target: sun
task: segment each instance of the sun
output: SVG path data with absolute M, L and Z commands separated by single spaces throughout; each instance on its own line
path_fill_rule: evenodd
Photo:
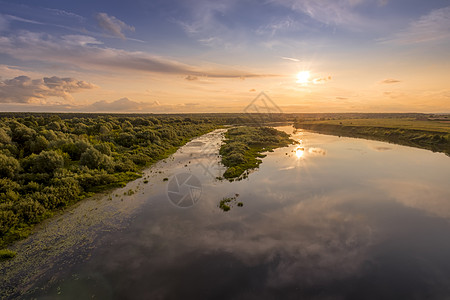
M 302 71 L 298 73 L 297 72 L 296 78 L 297 76 L 297 81 L 295 82 L 306 85 L 309 81 L 310 76 L 310 72 L 308 71 Z
M 296 149 L 295 152 L 296 157 L 299 159 L 304 155 L 304 148 L 300 148 L 300 147 Z

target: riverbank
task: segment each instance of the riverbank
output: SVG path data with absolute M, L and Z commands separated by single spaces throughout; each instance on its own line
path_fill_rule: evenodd
M 207 178 L 214 183 L 214 177 L 209 174 L 205 174 L 203 167 L 213 160 L 209 152 L 201 150 L 205 148 L 212 149 L 217 146 L 216 153 L 223 136 L 223 129 L 219 129 L 191 140 L 167 158 L 159 161 L 142 171 L 142 177 L 128 183 L 123 187 L 102 192 L 74 204 L 52 217 L 45 220 L 37 225 L 32 235 L 13 243 L 9 248 L 18 254 L 12 259 L 0 262 L 0 273 L 2 277 L 0 284 L 0 299 L 22 299 L 31 294 L 36 293 L 54 283 L 56 278 L 71 271 L 72 266 L 88 261 L 95 249 L 108 246 L 111 241 L 115 241 L 114 235 L 126 231 L 141 212 L 153 206 L 164 207 L 170 210 L 179 211 L 167 199 L 167 183 L 163 178 L 170 178 L 179 172 L 193 172 L 204 183 Z M 215 165 L 210 167 L 210 172 L 215 174 L 223 171 L 223 167 L 219 166 L 217 154 L 213 157 L 217 161 Z
M 167 157 L 193 138 L 214 130 L 220 126 L 206 118 L 198 117 L 194 118 L 167 116 L 132 117 L 76 115 L 70 117 L 54 115 L 45 116 L 37 115 L 29 115 L 13 116 L 0 118 L 0 249 L 5 248 L 13 242 L 29 236 L 36 225 L 60 212 L 81 200 L 101 192 L 124 186 L 129 182 L 142 176 L 142 170 Z
M 434 152 L 442 152 L 450 156 L 450 124 L 444 122 L 424 120 L 404 119 L 347 119 L 325 120 L 314 120 L 298 121 L 294 123 L 294 128 L 308 130 L 319 133 L 341 136 L 352 137 L 376 140 L 408 146 L 430 150 Z

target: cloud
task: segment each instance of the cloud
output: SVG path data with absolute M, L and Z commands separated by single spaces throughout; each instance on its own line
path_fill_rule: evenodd
M 198 80 L 198 77 L 196 76 L 189 75 L 185 77 L 185 80 L 191 81 L 195 81 Z
M 124 39 L 126 38 L 123 32 L 127 30 L 130 31 L 134 32 L 135 30 L 136 29 L 132 26 L 128 25 L 122 21 L 113 16 L 110 16 L 105 13 L 98 13 L 96 16 L 97 21 L 99 26 L 108 33 L 121 38 Z
M 333 1 L 325 0 L 273 0 L 272 2 L 289 8 L 295 11 L 306 15 L 315 20 L 328 25 L 353 24 L 358 24 L 362 23 L 361 17 L 354 12 L 353 8 L 367 1 L 361 0 L 337 0 Z
M 287 57 L 280 57 L 281 59 L 295 62 L 300 62 L 300 60 L 295 58 Z
M 84 22 L 85 20 L 85 18 L 79 15 L 72 12 L 65 11 L 65 10 L 50 8 L 46 8 L 46 10 L 47 10 L 55 15 L 60 16 L 64 18 L 71 18 L 75 19 L 79 22 Z
M 170 60 L 162 57 L 139 51 L 129 51 L 118 49 L 104 47 L 101 42 L 90 36 L 78 35 L 69 35 L 59 38 L 46 34 L 23 31 L 19 34 L 12 35 L 8 37 L 0 37 L 0 53 L 4 53 L 21 60 L 42 61 L 48 63 L 59 63 L 65 66 L 70 66 L 78 68 L 83 68 L 87 70 L 98 70 L 110 72 L 116 71 L 147 72 L 192 76 L 216 78 L 243 78 L 272 77 L 277 75 L 269 74 L 256 74 L 245 71 L 222 66 L 198 67 L 188 65 L 174 60 Z
M 126 98 L 122 98 L 112 102 L 102 101 L 96 102 L 88 106 L 82 108 L 79 110 L 90 112 L 131 112 L 148 111 L 152 107 L 159 106 L 159 102 L 147 103 L 136 102 Z
M 417 20 L 409 24 L 409 27 L 389 38 L 380 41 L 383 43 L 392 42 L 402 44 L 411 44 L 446 39 L 450 38 L 450 6 L 433 10 L 428 14 L 421 17 Z
M 125 97 L 111 102 L 105 101 L 98 101 L 90 105 L 84 106 L 73 106 L 69 109 L 70 111 L 89 112 L 123 112 L 132 113 L 165 112 L 163 113 L 172 112 L 194 112 L 198 110 L 199 103 L 195 103 L 191 102 L 182 104 L 172 105 L 164 105 L 156 100 L 152 102 L 140 102 L 131 100 Z
M 395 79 L 386 79 L 380 82 L 382 84 L 392 84 L 399 83 L 402 81 Z
M 280 19 L 268 24 L 264 24 L 264 25 L 259 27 L 256 31 L 257 34 L 264 35 L 268 34 L 272 37 L 278 33 L 280 32 L 293 31 L 297 31 L 305 28 L 305 26 L 297 20 L 292 18 L 293 17 L 288 16 L 288 17 Z
M 84 90 L 96 88 L 96 86 L 90 83 L 84 81 L 80 81 L 73 78 L 45 77 L 41 79 L 32 79 L 27 76 L 19 76 L 12 79 L 8 79 L 0 82 L 0 103 L 31 103 L 36 101 L 45 100 L 50 97 L 60 97 L 66 100 L 72 100 L 71 94 Z
M 248 43 L 248 36 L 246 35 L 248 28 L 240 22 L 233 22 L 232 25 L 222 17 L 226 15 L 231 17 L 243 3 L 236 0 L 224 0 L 220 1 L 202 0 L 194 1 L 181 1 L 184 3 L 180 6 L 182 9 L 178 18 L 171 20 L 176 24 L 178 24 L 185 33 L 190 37 L 195 39 L 202 44 L 211 47 L 225 49 L 233 51 Z
M 328 77 L 319 77 L 312 79 L 312 82 L 315 84 L 321 84 L 331 80 L 333 78 L 330 76 L 326 76 Z
M 16 21 L 33 24 L 41 25 L 45 24 L 40 22 L 11 15 L 6 15 L 0 14 L 0 32 L 8 29 L 10 24 L 12 21 Z

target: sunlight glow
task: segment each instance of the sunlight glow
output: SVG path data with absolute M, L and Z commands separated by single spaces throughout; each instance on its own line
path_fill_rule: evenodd
M 297 81 L 295 82 L 302 84 L 302 85 L 306 85 L 309 81 L 310 76 L 310 72 L 308 71 L 301 71 L 296 75 L 297 79 Z
M 299 159 L 303 156 L 305 151 L 304 152 L 304 148 L 297 148 L 295 152 L 296 157 Z

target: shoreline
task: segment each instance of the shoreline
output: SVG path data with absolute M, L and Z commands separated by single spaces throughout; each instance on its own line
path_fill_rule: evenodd
M 413 129 L 409 129 L 398 127 L 360 126 L 356 126 L 336 124 L 328 124 L 311 122 L 309 123 L 294 123 L 294 127 L 297 129 L 302 129 L 317 133 L 337 136 L 341 136 L 380 141 L 400 145 L 429 150 L 433 152 L 439 152 L 450 156 L 450 140 L 447 138 L 450 134 L 444 132 Z

